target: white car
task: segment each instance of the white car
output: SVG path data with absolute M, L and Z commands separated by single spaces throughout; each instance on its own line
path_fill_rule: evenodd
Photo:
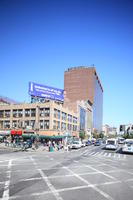
M 72 145 L 72 149 L 77 149 L 81 148 L 81 141 L 73 141 Z
M 133 139 L 127 139 L 126 138 L 125 143 L 122 148 L 122 152 L 125 153 L 133 153 Z
M 117 139 L 113 139 L 115 138 L 111 139 L 107 139 L 105 148 L 111 150 L 117 150 L 118 146 L 118 142 Z

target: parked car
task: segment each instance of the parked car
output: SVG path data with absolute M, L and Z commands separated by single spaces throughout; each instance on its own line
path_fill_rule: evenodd
M 106 144 L 105 148 L 111 150 L 117 150 L 118 146 L 118 142 L 117 139 L 113 138 L 112 139 L 108 139 L 106 140 Z
M 101 145 L 101 141 L 100 140 L 96 140 L 94 145 L 96 146 L 100 146 Z
M 85 147 L 86 145 L 86 141 L 84 139 L 81 143 L 81 147 Z
M 72 149 L 77 149 L 81 148 L 81 141 L 73 141 L 72 145 Z
M 133 153 L 133 139 L 126 139 L 124 144 L 122 148 L 122 152 L 125 153 Z

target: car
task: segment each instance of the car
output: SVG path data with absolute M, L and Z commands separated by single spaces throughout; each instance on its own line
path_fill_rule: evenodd
M 101 141 L 100 140 L 96 140 L 94 145 L 96 146 L 100 146 L 101 145 Z
M 124 144 L 125 143 L 125 139 L 123 138 L 119 138 L 118 141 L 119 144 Z
M 117 150 L 118 146 L 118 142 L 117 139 L 113 138 L 112 139 L 108 139 L 106 140 L 106 144 L 105 149 L 113 150 Z
M 81 148 L 81 141 L 73 141 L 72 145 L 72 149 L 77 149 Z
M 122 153 L 133 153 L 133 139 L 126 139 L 124 144 L 122 148 Z
M 84 140 L 81 142 L 81 146 L 84 147 L 86 146 L 86 142 L 88 142 Z

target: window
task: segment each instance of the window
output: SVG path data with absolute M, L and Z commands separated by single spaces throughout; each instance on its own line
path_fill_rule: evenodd
M 54 108 L 54 118 L 60 119 L 60 110 L 58 110 Z
M 3 118 L 4 116 L 4 111 L 2 110 L 0 110 L 0 118 Z
M 40 120 L 40 129 L 43 129 L 43 120 Z
M 43 117 L 44 115 L 44 108 L 40 108 L 40 117 Z
M 25 127 L 26 129 L 28 125 L 29 127 L 29 120 L 26 120 L 25 123 Z
M 18 111 L 18 117 L 22 117 L 23 115 L 23 111 L 24 110 L 20 109 Z
M 75 125 L 73 125 L 73 131 L 76 131 L 77 130 L 77 126 Z
M 54 108 L 54 118 L 56 118 L 56 115 L 57 109 Z
M 17 117 L 17 110 L 13 110 L 13 117 Z
M 56 127 L 56 120 L 54 120 L 53 123 L 53 128 L 55 131 Z
M 62 120 L 66 121 L 67 115 L 66 113 L 62 112 Z
M 45 117 L 49 117 L 50 115 L 50 108 L 45 108 Z
M 49 121 L 50 120 L 44 120 L 44 129 L 49 129 L 50 124 Z
M 5 129 L 10 128 L 10 121 L 5 121 L 4 123 L 4 127 Z
M 77 118 L 75 117 L 73 117 L 73 123 L 77 123 Z
M 10 110 L 5 110 L 5 117 L 10 117 Z
M 35 120 L 31 120 L 30 125 L 32 128 L 33 129 L 35 125 Z
M 31 117 L 35 117 L 36 115 L 36 109 L 31 109 Z
M 66 123 L 63 123 L 62 121 L 61 126 L 61 130 L 66 130 Z
M 61 129 L 60 128 L 60 123 L 61 122 L 57 121 L 57 130 Z
M 30 109 L 25 109 L 25 117 L 29 117 L 30 115 Z
M 68 114 L 68 121 L 71 122 L 72 122 L 72 115 Z
M 17 128 L 17 121 L 13 121 L 12 123 L 12 127 L 15 128 Z

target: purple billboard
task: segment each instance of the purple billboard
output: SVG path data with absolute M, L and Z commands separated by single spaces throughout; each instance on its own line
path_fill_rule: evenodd
M 63 92 L 63 90 L 61 89 L 56 88 L 44 85 L 38 84 L 33 82 L 29 82 L 29 95 L 38 97 L 43 98 L 55 100 L 60 101 L 64 101 Z

